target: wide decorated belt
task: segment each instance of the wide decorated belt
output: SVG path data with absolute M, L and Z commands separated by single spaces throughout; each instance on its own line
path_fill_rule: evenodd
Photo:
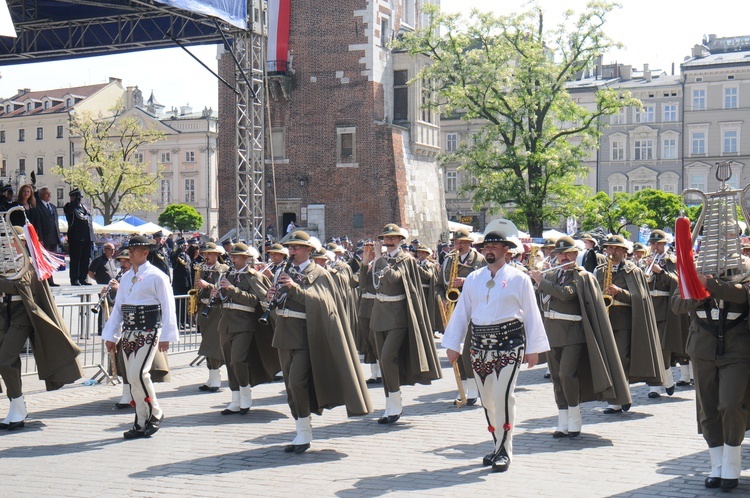
M 161 327 L 162 312 L 161 305 L 122 305 L 121 310 L 123 321 L 123 330 L 128 331 L 149 330 L 153 330 Z
M 505 351 L 513 349 L 524 344 L 525 340 L 525 331 L 523 323 L 517 319 L 501 323 L 488 325 L 478 325 L 470 323 L 472 345 L 472 349 L 490 351 Z

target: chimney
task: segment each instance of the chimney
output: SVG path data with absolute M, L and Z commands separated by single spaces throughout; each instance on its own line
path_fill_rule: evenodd
M 628 81 L 632 79 L 632 66 L 622 64 L 624 65 L 620 65 L 620 76 L 622 81 Z
M 120 85 L 122 84 L 122 80 L 121 78 L 109 77 L 109 83 L 113 83 L 116 82 L 120 84 Z
M 643 77 L 646 82 L 651 82 L 652 78 L 652 76 L 651 72 L 649 68 L 649 64 L 644 64 L 643 71 Z
M 19 96 L 22 95 L 26 94 L 30 92 L 30 89 L 28 88 L 24 88 L 22 89 L 18 89 L 18 92 Z

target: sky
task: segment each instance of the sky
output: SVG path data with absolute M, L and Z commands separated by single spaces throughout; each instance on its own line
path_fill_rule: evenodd
M 19 88 L 29 88 L 35 91 L 107 82 L 109 77 L 122 78 L 124 86 L 138 86 L 147 99 L 152 90 L 157 100 L 168 108 L 190 105 L 197 111 L 209 106 L 217 110 L 218 80 L 180 48 L 174 48 L 125 54 L 94 57 L 64 61 L 6 66 L 0 66 L 0 98 L 13 96 Z M 709 3 L 702 0 L 621 0 L 622 7 L 609 18 L 603 29 L 610 37 L 624 45 L 623 49 L 605 55 L 604 63 L 620 62 L 640 69 L 647 62 L 651 69 L 661 69 L 669 73 L 674 62 L 675 71 L 679 73 L 679 64 L 690 52 L 692 46 L 700 42 L 705 34 L 713 33 L 721 37 L 750 35 L 750 28 L 746 22 L 750 7 L 739 7 L 746 3 L 741 0 L 714 0 Z M 440 0 L 443 10 L 468 15 L 473 8 L 485 11 L 490 9 L 498 15 L 526 10 L 530 4 L 525 0 Z M 581 12 L 587 2 L 583 0 L 536 0 L 545 13 L 545 23 L 549 25 L 558 24 L 562 19 L 563 8 Z M 189 47 L 190 51 L 216 71 L 216 45 Z

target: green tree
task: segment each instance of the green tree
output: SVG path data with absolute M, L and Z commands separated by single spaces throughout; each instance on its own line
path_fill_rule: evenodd
M 461 113 L 464 121 L 481 120 L 487 123 L 450 158 L 479 181 L 465 188 L 472 192 L 474 202 L 517 208 L 532 236 L 541 236 L 545 220 L 558 220 L 568 214 L 586 189 L 576 183 L 590 172 L 581 162 L 598 143 L 600 117 L 615 113 L 623 106 L 641 106 L 629 93 L 606 88 L 596 91 L 595 100 L 588 108 L 576 103 L 567 91 L 567 85 L 580 71 L 593 66 L 596 58 L 615 45 L 602 31 L 605 19 L 617 4 L 596 1 L 589 3 L 584 13 L 574 20 L 572 12 L 568 11 L 563 24 L 551 30 L 544 25 L 542 12 L 537 9 L 501 17 L 474 11 L 467 21 L 457 14 L 440 14 L 436 6 L 425 7 L 431 21 L 425 29 L 404 35 L 394 47 L 431 58 L 416 78 L 427 84 L 431 82 L 438 97 L 433 104 L 445 113 Z
M 151 201 L 151 196 L 155 192 L 160 173 L 150 173 L 146 164 L 135 160 L 135 154 L 141 146 L 164 139 L 164 134 L 157 130 L 144 128 L 136 116 L 122 116 L 123 105 L 119 102 L 106 117 L 100 113 L 96 117 L 89 112 L 76 113 L 71 119 L 69 126 L 71 137 L 79 141 L 82 160 L 78 163 L 65 168 L 54 166 L 51 172 L 62 176 L 65 182 L 82 190 L 90 200 L 91 206 L 103 215 L 105 224 L 111 223 L 113 216 L 121 211 L 130 212 L 139 210 L 152 211 L 157 208 Z
M 632 199 L 645 209 L 646 215 L 641 224 L 645 224 L 652 229 L 663 229 L 674 230 L 675 221 L 686 208 L 685 204 L 681 196 L 653 189 L 645 189 L 633 194 Z
M 193 231 L 199 229 L 202 225 L 204 221 L 203 217 L 192 206 L 184 204 L 172 204 L 167 206 L 163 212 L 159 215 L 158 220 L 159 224 L 174 230 L 185 231 Z

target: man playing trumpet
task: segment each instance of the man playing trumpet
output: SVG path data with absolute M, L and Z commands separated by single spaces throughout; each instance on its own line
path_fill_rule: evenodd
M 397 421 L 402 413 L 401 385 L 428 384 L 441 377 L 441 372 L 419 274 L 417 261 L 400 249 L 400 242 L 406 238 L 405 231 L 395 224 L 387 224 L 379 237 L 387 250 L 381 257 L 379 244 L 365 247 L 360 278 L 366 277 L 368 265 L 372 261 L 372 276 L 376 294 L 371 315 L 370 324 L 381 369 L 386 398 L 385 412 L 377 421 L 381 424 L 391 424 Z
M 602 294 L 593 275 L 575 263 L 579 252 L 572 237 L 563 236 L 557 240 L 552 253 L 557 256 L 558 267 L 543 271 L 532 270 L 529 275 L 536 284 L 541 295 L 541 305 L 544 316 L 544 324 L 550 346 L 547 356 L 558 412 L 558 427 L 553 433 L 553 438 L 576 437 L 580 434 L 582 426 L 580 403 L 604 398 L 612 404 L 622 405 L 631 403 L 627 382 L 618 355 L 613 333 L 607 315 Z

